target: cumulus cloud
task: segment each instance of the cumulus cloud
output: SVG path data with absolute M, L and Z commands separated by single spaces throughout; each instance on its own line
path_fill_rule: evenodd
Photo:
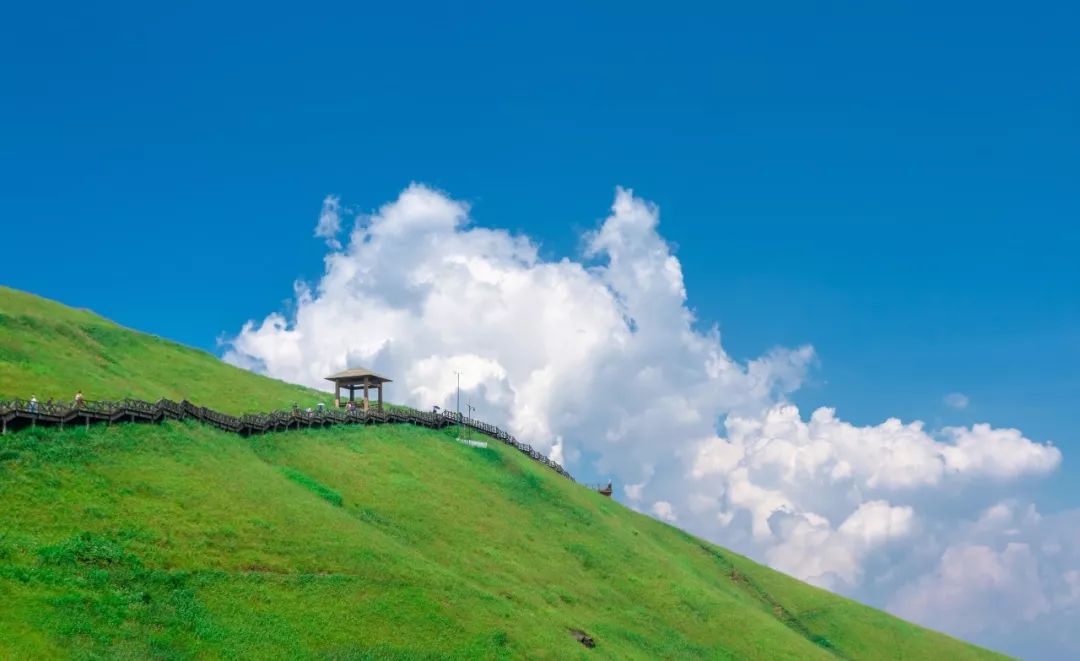
M 884 501 L 869 501 L 861 504 L 837 527 L 832 527 L 827 519 L 811 512 L 794 512 L 789 509 L 779 509 L 769 516 L 767 534 L 776 538 L 765 554 L 769 564 L 776 568 L 822 586 L 836 588 L 856 585 L 862 576 L 864 557 L 894 540 L 902 539 L 912 532 L 914 525 L 914 513 L 911 507 L 895 507 Z
M 949 407 L 958 410 L 963 410 L 967 408 L 970 402 L 969 397 L 963 393 L 959 392 L 954 392 L 946 395 L 943 399 L 944 403 Z
M 922 486 L 934 486 L 948 479 L 992 477 L 1004 479 L 1049 472 L 1061 462 L 1061 452 L 1051 445 L 1034 443 L 1014 429 L 995 429 L 981 423 L 970 428 L 948 427 L 933 435 L 927 432 L 921 422 L 903 423 L 897 419 L 890 419 L 876 426 L 856 426 L 838 419 L 833 408 L 819 408 L 804 422 L 798 408 L 792 405 L 776 405 L 759 416 L 745 417 L 733 414 L 726 419 L 727 439 L 717 437 L 700 444 L 691 473 L 699 479 L 715 473 L 730 474 L 735 467 L 742 465 L 757 471 L 774 475 L 778 481 L 793 485 L 819 479 L 832 483 L 851 482 L 862 490 L 902 490 Z
M 664 521 L 671 523 L 677 522 L 677 518 L 672 504 L 666 501 L 656 501 L 651 508 L 652 513 L 658 518 Z
M 900 592 L 892 604 L 893 611 L 936 627 L 947 621 L 949 629 L 961 634 L 975 633 L 989 626 L 1014 627 L 1023 622 L 1032 620 L 1049 610 L 1049 602 L 1042 590 L 1038 575 L 1037 561 L 1029 546 L 1022 543 L 1008 543 L 1000 551 L 984 545 L 965 544 L 947 547 L 935 572 Z M 1008 595 L 1008 608 L 986 608 L 986 604 L 996 604 L 1003 595 Z
M 1003 501 L 986 508 L 978 516 L 942 532 L 942 551 L 933 565 L 895 591 L 888 604 L 890 610 L 908 619 L 961 635 L 976 638 L 1019 655 L 1053 658 L 1075 658 L 1080 656 L 1080 634 L 1074 624 L 1080 620 L 1080 509 L 1044 516 L 1031 503 Z
M 1061 453 L 1014 430 L 981 425 L 929 430 L 920 422 L 892 419 L 864 427 L 844 421 L 829 407 L 804 415 L 789 400 L 816 361 L 813 347 L 776 348 L 745 362 L 727 354 L 716 326 L 701 328 L 689 306 L 680 262 L 658 231 L 659 209 L 625 189 L 617 189 L 609 215 L 585 238 L 581 257 L 545 260 L 529 237 L 472 224 L 468 205 L 432 188 L 413 184 L 395 200 L 358 219 L 345 243 L 331 243 L 322 278 L 315 284 L 296 283 L 294 315 L 275 313 L 244 325 L 224 356 L 227 361 L 291 381 L 326 389 L 325 375 L 360 364 L 395 376 L 391 398 L 420 408 L 450 405 L 456 389 L 455 370 L 482 418 L 510 428 L 517 436 L 564 461 L 573 472 L 615 477 L 627 504 L 749 554 L 791 574 L 903 612 L 930 612 L 947 597 L 919 587 L 921 577 L 933 572 L 993 589 L 1006 585 L 989 579 L 1000 568 L 1024 570 L 1025 550 L 985 544 L 990 554 L 959 538 L 951 555 L 934 539 L 955 527 L 957 512 L 943 513 L 935 501 L 947 498 L 962 510 L 1019 480 L 1048 473 L 1060 465 Z M 315 235 L 336 242 L 342 225 L 340 200 L 328 196 Z M 982 573 L 962 577 L 955 566 L 969 556 L 979 558 Z M 1042 617 L 1042 605 L 1032 607 L 1032 617 Z

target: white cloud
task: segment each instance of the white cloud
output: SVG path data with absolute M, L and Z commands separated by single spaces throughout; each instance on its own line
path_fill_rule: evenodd
M 639 484 L 627 484 L 623 486 L 626 497 L 633 502 L 639 501 L 642 499 L 645 485 L 643 482 Z
M 980 424 L 970 428 L 947 428 L 933 435 L 920 424 L 889 420 L 877 426 L 858 427 L 837 419 L 832 409 L 819 409 L 805 422 L 794 405 L 778 404 L 755 416 L 729 414 L 725 423 L 726 436 L 698 441 L 690 457 L 688 490 L 691 498 L 713 498 L 728 521 L 745 512 L 749 526 L 740 548 L 793 575 L 825 587 L 849 591 L 860 587 L 866 560 L 892 541 L 911 535 L 916 523 L 915 505 L 927 488 L 954 491 L 970 485 L 992 486 L 1028 475 L 1044 474 L 1059 465 L 1061 453 L 1052 446 L 1033 443 L 1015 430 L 996 430 Z M 714 538 L 723 538 L 724 517 L 712 531 Z M 913 504 L 889 504 L 899 499 Z
M 948 629 L 963 635 L 975 633 L 988 627 L 1015 627 L 1049 611 L 1050 605 L 1038 576 L 1037 560 L 1027 544 L 1009 543 L 1000 551 L 984 545 L 961 545 L 948 547 L 941 558 L 937 571 L 900 591 L 891 605 L 891 610 L 909 619 L 938 627 L 946 625 Z M 991 604 L 999 605 L 1008 603 L 1008 608 L 986 607 Z M 1008 602 L 999 601 L 1005 596 Z
M 959 392 L 954 392 L 946 395 L 943 399 L 944 403 L 949 407 L 958 410 L 966 409 L 970 403 L 969 397 L 963 393 Z
M 672 504 L 666 501 L 656 501 L 651 508 L 652 513 L 656 515 L 656 517 L 666 522 L 673 523 L 677 521 L 677 517 L 674 511 Z
M 324 198 L 314 236 L 325 239 L 328 246 L 333 249 L 337 250 L 341 248 L 341 244 L 337 237 L 340 231 L 340 217 L 341 211 L 339 197 L 331 195 Z
M 837 532 L 859 543 L 865 548 L 870 549 L 894 539 L 902 538 L 912 532 L 913 522 L 913 511 L 911 507 L 891 507 L 888 502 L 878 500 L 865 502 L 840 525 Z
M 861 491 L 899 491 L 940 484 L 946 481 L 992 478 L 1006 480 L 1030 474 L 1044 474 L 1058 467 L 1062 453 L 1052 445 L 1034 443 L 1014 429 L 993 429 L 981 423 L 970 428 L 946 428 L 935 434 L 928 433 L 920 422 L 904 424 L 894 418 L 875 426 L 858 427 L 837 419 L 832 409 L 819 408 L 804 422 L 796 406 L 780 403 L 755 416 L 729 415 L 725 423 L 728 438 L 714 437 L 698 443 L 690 474 L 696 479 L 732 475 L 740 466 L 779 485 L 818 483 L 855 486 Z
M 893 612 L 926 625 L 986 641 L 1017 655 L 1052 658 L 1080 658 L 1080 633 L 1074 624 L 1080 620 L 1080 509 L 1044 516 L 1032 505 L 1009 500 L 989 506 L 970 522 L 960 522 L 941 532 L 944 548 L 933 565 L 903 584 L 889 600 L 888 607 Z
M 886 421 L 863 427 L 841 420 L 831 408 L 819 408 L 805 419 L 787 397 L 799 388 L 816 357 L 811 347 L 777 348 L 744 363 L 725 352 L 717 327 L 699 330 L 689 306 L 680 263 L 658 232 L 659 209 L 623 189 L 617 190 L 610 215 L 586 239 L 582 259 L 543 260 L 530 238 L 471 224 L 468 205 L 414 183 L 395 200 L 357 222 L 344 246 L 331 244 L 322 279 L 314 286 L 297 284 L 295 315 L 270 314 L 260 322 L 248 322 L 233 340 L 225 360 L 291 381 L 327 388 L 324 376 L 350 365 L 364 365 L 393 376 L 390 399 L 423 408 L 452 405 L 457 372 L 480 417 L 508 427 L 523 440 L 570 463 L 569 469 L 613 476 L 632 505 L 798 576 L 879 604 L 895 603 L 907 613 L 949 602 L 948 595 L 910 587 L 930 571 L 945 572 L 956 585 L 1001 585 L 977 577 L 995 575 L 996 567 L 1025 569 L 1025 551 L 1000 546 L 1000 530 L 993 541 L 947 538 L 959 519 L 1016 480 L 1047 474 L 1061 463 L 1058 449 L 1026 438 L 1020 431 L 983 425 L 927 430 L 921 422 Z M 339 199 L 328 196 L 316 235 L 336 241 L 341 222 Z M 981 561 L 982 572 L 968 577 L 953 566 L 970 554 Z M 900 586 L 907 586 L 904 600 L 892 602 Z M 1033 600 L 1033 618 L 1044 608 Z
M 769 518 L 770 533 L 775 535 L 777 541 L 767 549 L 766 556 L 772 566 L 821 586 L 833 588 L 852 587 L 858 584 L 862 574 L 862 561 L 867 555 L 893 540 L 901 539 L 910 534 L 913 528 L 914 514 L 911 507 L 894 507 L 884 501 L 869 501 L 862 504 L 834 530 L 827 519 L 813 513 L 793 513 L 788 510 L 776 510 Z
M 942 450 L 947 471 L 963 474 L 980 474 L 1006 479 L 1027 473 L 1036 474 L 1049 472 L 1058 466 L 1061 460 L 1061 452 L 1049 444 L 1042 445 L 1033 443 L 1025 438 L 1016 429 L 994 429 L 986 424 L 978 424 L 970 428 L 946 428 L 943 432 L 950 442 Z

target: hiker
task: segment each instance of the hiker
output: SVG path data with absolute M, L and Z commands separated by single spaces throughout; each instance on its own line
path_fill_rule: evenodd
M 298 404 L 294 402 L 292 408 L 292 413 L 293 417 L 300 417 L 300 410 Z
M 340 398 L 335 398 L 335 408 L 340 409 L 341 407 L 341 403 Z
M 84 398 L 81 390 L 78 390 L 75 396 L 74 400 L 74 404 L 76 408 L 81 408 L 84 402 Z
M 36 395 L 32 395 L 28 408 L 31 413 L 38 413 L 38 401 Z
M 320 414 L 324 413 L 325 407 L 324 408 L 324 403 L 320 401 L 317 405 L 317 410 Z

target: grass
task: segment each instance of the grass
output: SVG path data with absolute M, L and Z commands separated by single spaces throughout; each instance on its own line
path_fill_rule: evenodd
M 163 397 L 178 400 L 185 399 L 231 414 L 290 407 L 295 402 L 313 406 L 316 401 L 330 402 L 331 395 L 269 378 L 253 379 L 251 373 L 226 364 L 210 354 L 153 336 L 131 331 L 86 310 L 77 310 L 28 294 L 0 286 L 0 399 L 19 397 L 71 401 L 78 389 L 90 400 L 133 398 L 155 401 Z
M 332 489 L 320 483 L 316 480 L 290 467 L 281 467 L 280 472 L 294 482 L 307 489 L 319 497 L 334 505 L 341 507 L 344 503 L 341 495 Z
M 0 440 L 0 658 L 318 658 L 322 659 L 567 658 L 789 658 L 994 658 L 992 653 L 796 581 L 582 488 L 499 443 L 482 450 L 453 442 L 457 429 L 434 431 L 406 426 L 306 430 L 243 439 L 189 422 L 68 429 L 28 429 Z M 150 362 L 127 358 L 123 349 L 110 349 L 119 380 L 144 397 L 129 366 L 155 387 L 183 396 L 197 387 L 207 403 L 241 392 L 233 401 L 267 409 L 295 396 L 293 387 L 220 365 L 212 356 L 134 334 L 119 344 L 154 356 Z M 51 343 L 48 334 L 30 338 L 21 324 L 0 329 L 0 389 L 23 395 L 30 379 L 42 398 L 52 377 L 67 370 L 45 352 L 14 362 L 4 356 Z M 68 324 L 87 325 L 87 316 L 38 299 L 30 312 L 11 312 L 25 295 L 0 291 L 0 314 L 39 318 L 36 332 L 64 334 Z M 217 373 L 222 379 L 185 383 L 171 367 L 174 360 Z M 96 364 L 98 345 L 86 344 L 90 357 L 78 358 L 79 339 L 69 346 L 71 363 Z M 569 636 L 571 628 L 584 630 L 597 641 L 590 651 Z M 94 387 L 110 388 L 106 372 Z

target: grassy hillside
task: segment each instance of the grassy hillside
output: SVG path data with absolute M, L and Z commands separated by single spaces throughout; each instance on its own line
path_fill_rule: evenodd
M 225 364 L 210 354 L 150 335 L 133 332 L 86 310 L 77 310 L 29 294 L 0 286 L 0 399 L 35 395 L 41 400 L 53 399 L 71 401 L 79 388 L 88 400 L 132 398 L 154 401 L 163 397 L 178 400 L 185 399 L 230 414 L 289 407 L 294 402 L 330 401 L 327 394 L 275 380 L 255 377 L 248 372 Z
M 479 450 L 452 442 L 453 433 L 398 426 L 291 432 L 244 439 L 189 422 L 159 426 L 121 425 L 70 430 L 28 429 L 0 440 L 0 658 L 80 657 L 141 658 L 592 658 L 990 658 L 993 654 L 793 580 L 592 493 L 501 444 Z M 93 376 L 94 397 L 167 395 L 214 403 L 229 401 L 234 410 L 278 406 L 299 396 L 296 388 L 220 365 L 212 356 L 123 330 L 92 315 L 0 289 L 0 392 L 67 396 L 69 375 Z M 597 646 L 589 651 L 569 635 L 572 627 L 592 634 Z M 39 350 L 53 339 L 65 348 L 62 355 Z

